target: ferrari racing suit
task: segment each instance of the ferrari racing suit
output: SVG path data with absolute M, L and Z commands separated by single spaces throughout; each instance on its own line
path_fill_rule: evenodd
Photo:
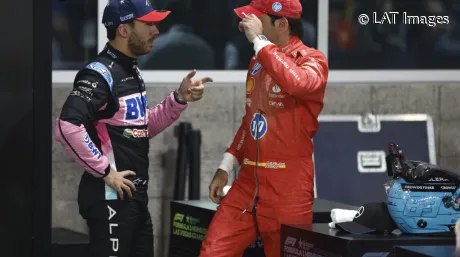
M 80 180 L 78 199 L 80 214 L 86 219 L 89 226 L 91 256 L 153 256 L 153 232 L 150 214 L 147 208 L 148 201 L 147 188 L 149 179 L 148 166 L 149 140 L 176 121 L 187 105 L 178 101 L 176 93 L 172 91 L 159 105 L 149 108 L 143 79 L 137 66 L 136 60 L 125 55 L 108 44 L 98 56 L 76 75 L 73 88 L 64 105 L 55 125 L 55 137 L 72 157 L 85 171 Z M 133 182 L 136 188 L 131 199 L 125 194 L 124 200 L 120 200 L 116 191 L 106 185 L 103 179 L 112 169 L 116 171 L 133 170 L 137 175 L 125 177 Z
M 246 83 L 246 112 L 232 144 L 226 151 L 220 168 L 229 172 L 240 166 L 239 175 L 222 201 L 211 223 L 201 249 L 200 257 L 220 257 L 241 256 L 247 247 L 261 235 L 266 257 L 280 256 L 280 224 L 305 224 L 312 223 L 312 209 L 314 198 L 314 169 L 312 157 L 314 147 L 312 139 L 318 128 L 318 117 L 323 107 L 323 102 L 328 74 L 328 65 L 325 56 L 318 50 L 305 46 L 298 37 L 293 36 L 289 41 L 279 47 L 265 40 L 259 38 L 254 41 L 255 56 L 251 60 Z

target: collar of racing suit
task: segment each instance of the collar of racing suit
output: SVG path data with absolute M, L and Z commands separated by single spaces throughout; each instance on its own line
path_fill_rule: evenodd
M 294 57 L 298 54 L 297 47 L 295 47 L 303 42 L 296 36 L 291 36 L 289 40 L 283 44 L 279 46 L 279 49 L 283 52 L 288 54 L 292 54 Z
M 134 66 L 137 66 L 137 59 L 135 58 L 130 57 L 124 54 L 112 46 L 108 43 L 107 43 L 102 52 L 103 54 L 128 70 L 132 70 Z

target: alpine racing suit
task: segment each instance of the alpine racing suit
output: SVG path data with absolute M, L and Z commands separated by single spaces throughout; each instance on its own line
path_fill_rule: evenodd
M 240 166 L 239 175 L 222 201 L 211 223 L 201 249 L 200 257 L 226 257 L 241 256 L 246 248 L 261 235 L 266 257 L 280 256 L 280 224 L 305 224 L 312 223 L 312 209 L 314 198 L 314 168 L 312 159 L 313 147 L 312 139 L 318 128 L 318 117 L 323 107 L 323 102 L 328 74 L 328 65 L 325 56 L 318 50 L 306 46 L 294 35 L 289 41 L 279 47 L 265 40 L 257 39 L 253 42 L 256 54 L 251 60 L 246 83 L 246 113 L 231 145 L 224 154 L 224 159 L 231 162 L 223 162 L 220 168 L 229 172 Z
M 91 256 L 153 256 L 153 232 L 150 214 L 147 208 L 148 203 L 147 188 L 149 179 L 148 166 L 149 140 L 176 121 L 187 105 L 178 101 L 176 92 L 171 92 L 159 105 L 149 108 L 144 83 L 135 59 L 128 57 L 108 44 L 96 58 L 77 73 L 72 91 L 68 97 L 55 124 L 55 137 L 73 158 L 85 171 L 81 178 L 78 195 L 79 212 L 87 221 L 89 227 Z M 125 194 L 124 200 L 120 200 L 116 191 L 105 184 L 103 178 L 110 172 L 110 168 L 116 171 L 133 170 L 137 175 L 125 177 L 133 182 L 136 188 L 131 199 Z

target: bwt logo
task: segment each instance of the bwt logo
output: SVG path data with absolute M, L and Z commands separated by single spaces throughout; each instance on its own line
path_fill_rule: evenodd
M 94 156 L 98 159 L 100 159 L 102 156 L 101 152 L 98 149 L 91 140 L 88 134 L 85 134 L 83 137 L 83 141 L 86 145 L 87 147 L 93 155 Z
M 296 243 L 297 239 L 292 237 L 287 237 L 285 241 L 285 245 L 290 245 L 294 247 Z
M 124 100 L 126 108 L 125 116 L 125 120 L 136 120 L 140 118 L 144 118 L 145 116 L 147 105 L 147 96 L 146 94 L 142 96 L 142 98 L 139 96 L 128 98 Z

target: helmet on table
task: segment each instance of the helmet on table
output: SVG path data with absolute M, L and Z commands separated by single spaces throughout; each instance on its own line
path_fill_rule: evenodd
M 386 184 L 388 211 L 393 220 L 400 230 L 405 233 L 416 234 L 453 233 L 457 221 L 460 217 L 460 173 L 427 163 L 418 161 L 411 161 L 405 159 L 400 148 L 395 143 L 389 143 L 389 154 L 387 157 L 388 174 L 391 180 Z

